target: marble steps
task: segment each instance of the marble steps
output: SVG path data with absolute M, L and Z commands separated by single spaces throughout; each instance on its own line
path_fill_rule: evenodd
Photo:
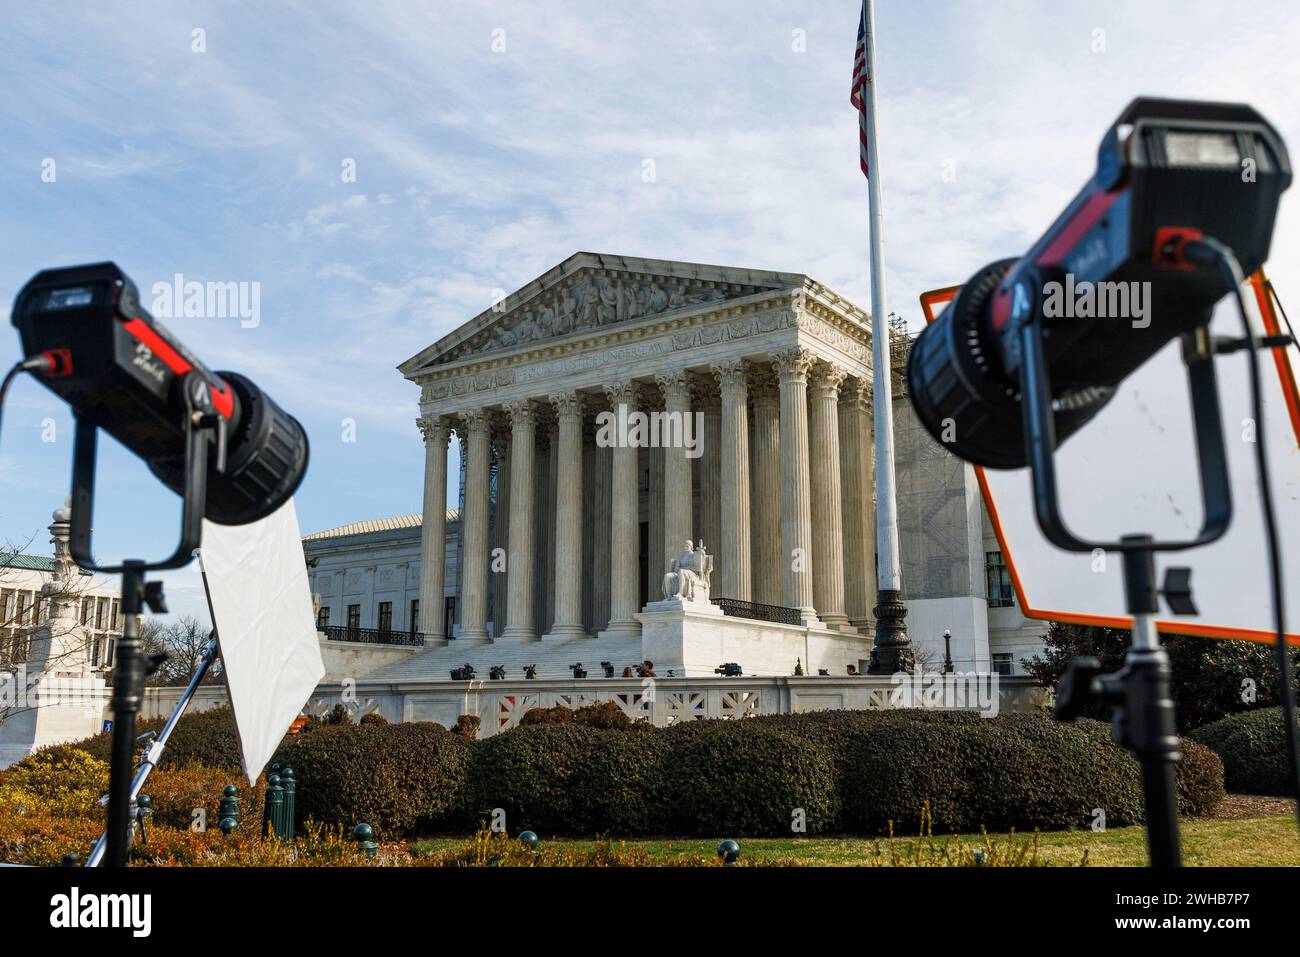
M 522 679 L 524 665 L 537 665 L 537 678 L 571 678 L 570 665 L 581 662 L 591 677 L 602 676 L 600 661 L 610 661 L 615 667 L 615 676 L 621 675 L 624 667 L 640 663 L 642 656 L 641 638 L 580 638 L 562 641 L 502 642 L 472 642 L 452 640 L 439 647 L 427 648 L 404 659 L 365 675 L 367 681 L 411 681 L 450 680 L 450 670 L 468 663 L 474 667 L 477 679 L 487 680 L 492 665 L 505 666 L 507 678 Z

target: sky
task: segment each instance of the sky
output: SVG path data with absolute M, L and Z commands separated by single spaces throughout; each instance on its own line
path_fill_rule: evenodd
M 148 304 L 153 284 L 174 279 L 257 284 L 260 312 L 252 318 L 169 318 L 165 324 L 212 367 L 246 373 L 307 427 L 313 458 L 296 500 L 303 532 L 421 509 L 423 449 L 415 422 L 418 392 L 394 367 L 577 250 L 802 272 L 869 307 L 867 201 L 848 86 L 859 6 L 856 0 L 709 2 L 256 2 L 4 3 L 1 46 L 7 67 L 0 127 L 0 311 L 38 269 L 112 258 L 135 280 Z M 921 291 L 960 282 L 987 262 L 1023 252 L 1090 176 L 1100 136 L 1136 94 L 1251 102 L 1295 145 L 1300 138 L 1300 15 L 1289 0 L 1240 6 L 1218 2 L 1040 2 L 878 0 L 876 64 L 889 309 L 919 329 Z M 0 435 L 0 537 L 45 555 L 49 514 L 68 494 L 72 427 L 68 407 L 26 378 L 12 388 Z M 180 506 L 130 454 L 102 439 L 95 544 L 101 559 L 164 556 L 173 546 Z M 1300 199 L 1284 196 L 1269 270 L 1284 299 L 1300 286 Z M 196 573 L 166 575 L 173 611 L 206 615 Z M 0 334 L 0 364 L 19 358 L 17 333 Z

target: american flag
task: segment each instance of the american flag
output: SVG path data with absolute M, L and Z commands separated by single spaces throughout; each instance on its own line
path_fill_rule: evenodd
M 851 95 L 851 103 L 859 111 L 860 164 L 864 176 L 869 176 L 868 155 L 868 125 L 866 107 L 864 99 L 864 86 L 870 82 L 867 47 L 867 27 L 868 17 L 867 6 L 864 0 L 859 25 L 853 68 Z

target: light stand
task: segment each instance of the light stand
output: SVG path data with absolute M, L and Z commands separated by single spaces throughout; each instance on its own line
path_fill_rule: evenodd
M 1168 568 L 1163 589 L 1155 587 L 1154 552 L 1190 549 L 1216 540 L 1225 533 L 1231 520 L 1232 504 L 1213 359 L 1216 350 L 1208 332 L 1209 309 L 1199 327 L 1181 337 L 1193 412 L 1203 510 L 1202 526 L 1196 538 L 1158 543 L 1149 535 L 1126 535 L 1117 542 L 1091 542 L 1078 538 L 1066 525 L 1060 508 L 1053 456 L 1056 446 L 1050 386 L 1042 341 L 1041 276 L 1031 271 L 1015 288 L 1013 317 L 1025 320 L 1020 329 L 1021 366 L 1020 382 L 1024 416 L 1024 438 L 1031 470 L 1037 520 L 1049 542 L 1073 552 L 1116 551 L 1122 555 L 1128 612 L 1134 616 L 1132 642 L 1121 671 L 1102 676 L 1097 658 L 1075 658 L 1060 683 L 1054 717 L 1071 721 L 1096 700 L 1112 708 L 1112 733 L 1117 742 L 1132 751 L 1141 764 L 1150 863 L 1154 866 L 1179 866 L 1181 862 L 1175 764 L 1181 757 L 1169 684 L 1169 659 L 1158 640 L 1154 617 L 1159 610 L 1158 594 L 1163 594 L 1175 614 L 1194 613 L 1188 568 Z
M 74 560 L 85 570 L 122 574 L 121 609 L 125 616 L 122 637 L 118 642 L 110 707 L 113 715 L 109 793 L 102 857 L 107 866 L 126 866 L 129 851 L 133 795 L 132 778 L 136 719 L 142 703 L 146 663 L 142 655 L 139 618 L 146 606 L 155 613 L 165 611 L 161 582 L 146 582 L 146 572 L 181 567 L 190 562 L 200 542 L 207 487 L 208 445 L 214 436 L 217 444 L 217 471 L 224 471 L 225 443 L 224 419 L 213 411 L 207 385 L 201 378 L 190 372 L 180 383 L 184 402 L 185 463 L 180 543 L 170 557 L 156 563 L 130 559 L 117 566 L 101 566 L 92 559 L 91 540 L 98 426 L 77 415 L 74 449 L 70 550 Z M 147 765 L 142 764 L 141 772 L 147 777 Z
M 158 763 L 173 731 L 190 703 L 197 688 L 206 675 L 217 656 L 218 644 L 214 635 L 205 647 L 200 662 L 167 722 L 157 737 L 142 754 L 140 765 L 130 783 L 127 805 L 128 841 L 131 816 L 131 808 L 137 800 L 145 782 Z M 105 856 L 109 833 L 107 829 L 97 841 L 86 863 L 87 867 L 99 867 Z M 115 754 L 113 768 L 119 766 Z M 129 766 L 129 760 L 122 765 Z M 115 715 L 114 730 L 117 725 Z

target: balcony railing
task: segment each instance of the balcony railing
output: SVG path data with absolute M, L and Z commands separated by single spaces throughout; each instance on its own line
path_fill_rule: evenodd
M 711 599 L 712 603 L 720 607 L 724 615 L 781 624 L 796 625 L 803 624 L 799 609 L 721 597 Z
M 367 628 L 355 628 L 344 626 L 325 625 L 319 628 L 329 640 L 418 647 L 424 646 L 426 637 L 423 633 Z

